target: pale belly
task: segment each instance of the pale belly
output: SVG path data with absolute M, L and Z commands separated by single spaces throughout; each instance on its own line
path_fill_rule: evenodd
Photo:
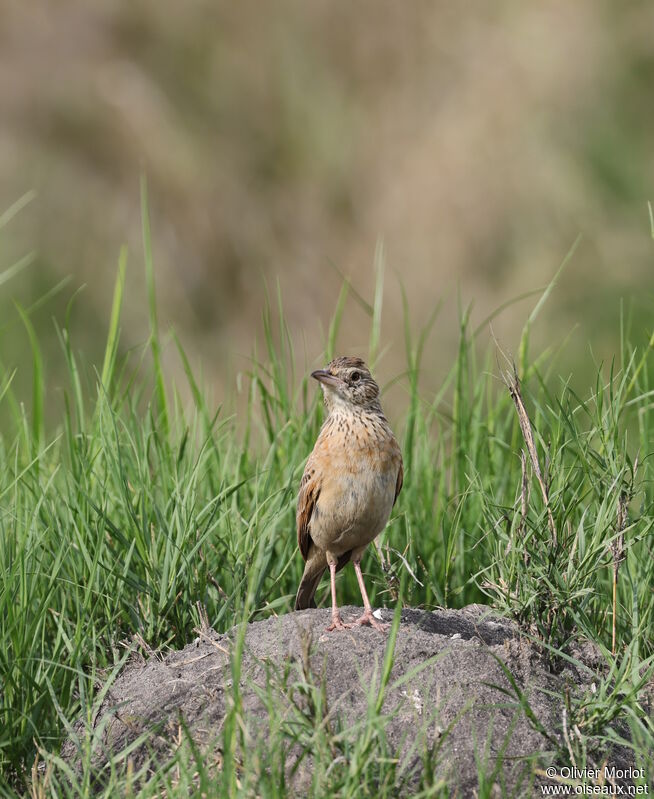
M 365 547 L 382 531 L 388 520 L 393 506 L 397 476 L 397 468 L 386 468 L 382 470 L 365 470 L 355 475 L 344 473 L 332 473 L 330 479 L 323 484 L 320 496 L 312 516 L 310 534 L 315 544 L 321 549 L 339 555 L 351 550 Z

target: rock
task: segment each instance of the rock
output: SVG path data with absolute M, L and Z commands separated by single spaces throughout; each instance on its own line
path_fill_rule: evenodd
M 515 624 L 493 614 L 487 606 L 473 605 L 458 611 L 403 610 L 395 646 L 393 664 L 381 710 L 387 747 L 401 758 L 402 791 L 410 792 L 419 785 L 426 758 L 431 760 L 435 773 L 468 797 L 477 791 L 480 771 L 510 792 L 527 795 L 534 789 L 534 770 L 542 753 L 553 752 L 561 741 L 562 701 L 556 696 L 566 686 L 574 692 L 588 689 L 594 673 L 567 665 L 561 674 L 550 673 L 543 657 Z M 243 718 L 252 740 L 265 746 L 272 726 L 286 724 L 291 730 L 286 766 L 300 795 L 308 789 L 313 753 L 303 751 L 302 730 L 291 724 L 301 714 L 310 732 L 329 715 L 330 724 L 360 736 L 370 706 L 369 697 L 378 690 L 388 637 L 373 629 L 356 627 L 344 632 L 325 633 L 331 612 L 313 609 L 249 624 L 245 637 L 240 685 Z M 154 754 L 164 760 L 176 750 L 181 716 L 194 740 L 212 763 L 220 760 L 221 730 L 233 694 L 230 656 L 237 634 L 236 628 L 221 636 L 209 630 L 184 649 L 127 666 L 109 689 L 94 722 L 99 742 L 95 756 L 99 767 L 111 753 L 122 751 L 147 730 L 155 733 L 149 741 L 135 747 L 131 755 L 137 765 Z M 501 664 L 508 668 L 536 718 L 528 719 Z M 319 719 L 310 695 L 324 683 L 326 707 Z M 77 755 L 72 739 L 64 747 L 64 757 L 73 762 Z M 345 607 L 343 619 L 356 618 L 362 609 Z M 390 622 L 393 611 L 384 610 L 384 619 Z

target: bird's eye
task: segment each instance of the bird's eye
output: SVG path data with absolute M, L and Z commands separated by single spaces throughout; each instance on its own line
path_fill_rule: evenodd
M 357 382 L 359 381 L 361 376 L 359 372 L 355 371 L 351 374 L 351 378 L 352 382 Z

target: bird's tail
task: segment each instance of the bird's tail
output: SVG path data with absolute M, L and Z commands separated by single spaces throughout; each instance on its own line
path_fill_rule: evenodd
M 302 610 L 316 607 L 314 596 L 323 574 L 327 568 L 326 558 L 323 557 L 321 561 L 312 556 L 310 551 L 296 597 L 295 606 L 295 610 Z M 336 571 L 340 571 L 349 561 L 351 556 L 351 550 L 339 556 L 337 563 Z
M 295 604 L 295 610 L 302 610 L 316 607 L 314 596 L 321 578 L 325 570 L 326 565 L 318 569 L 309 569 L 309 563 L 307 563 L 297 592 Z

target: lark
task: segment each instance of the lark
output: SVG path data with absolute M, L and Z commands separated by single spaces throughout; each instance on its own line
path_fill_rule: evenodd
M 319 382 L 323 392 L 326 416 L 301 480 L 297 510 L 297 532 L 299 548 L 306 563 L 296 598 L 295 610 L 315 607 L 314 595 L 324 571 L 329 568 L 331 580 L 332 618 L 328 631 L 347 629 L 353 625 L 343 622 L 337 605 L 335 574 L 349 562 L 353 563 L 364 605 L 364 614 L 353 623 L 371 626 L 381 631 L 388 628 L 374 617 L 361 572 L 361 558 L 367 547 L 385 527 L 403 483 L 403 467 L 401 450 L 382 410 L 379 397 L 380 390 L 364 361 L 359 358 L 343 356 L 331 361 L 325 369 L 314 371 L 311 376 Z

